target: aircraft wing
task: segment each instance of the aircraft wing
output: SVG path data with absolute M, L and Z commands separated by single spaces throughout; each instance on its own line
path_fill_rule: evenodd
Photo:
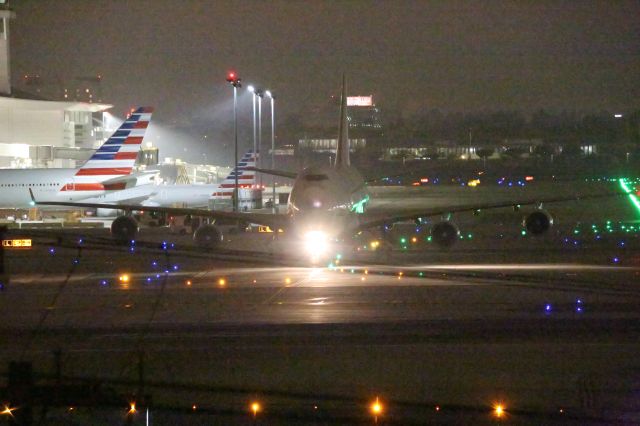
M 188 215 L 221 219 L 236 220 L 268 226 L 273 229 L 286 229 L 290 222 L 287 215 L 234 212 L 227 212 L 193 208 L 183 208 L 152 206 L 146 206 L 131 204 L 105 203 L 77 202 L 39 201 L 35 200 L 31 192 L 31 198 L 36 205 L 43 205 L 64 206 L 80 208 L 97 208 L 130 211 L 145 211 L 163 213 L 170 215 Z
M 272 175 L 294 179 L 296 178 L 298 174 L 294 172 L 284 171 L 280 170 L 268 169 L 253 167 L 247 167 L 246 170 L 256 171 L 259 172 Z
M 469 212 L 528 205 L 534 205 L 583 200 L 615 197 L 628 195 L 627 193 L 617 192 L 612 192 L 608 193 L 588 194 L 569 196 L 518 200 L 512 201 L 505 201 L 497 203 L 480 203 L 452 206 L 441 206 L 433 208 L 407 210 L 383 211 L 370 214 L 364 214 L 359 217 L 359 221 L 353 231 L 360 231 L 366 229 L 385 225 L 403 221 L 414 220 L 422 218 L 447 215 L 448 214 Z

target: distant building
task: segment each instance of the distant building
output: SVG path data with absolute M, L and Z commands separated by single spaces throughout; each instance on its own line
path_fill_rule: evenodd
M 347 97 L 347 117 L 351 147 L 351 151 L 358 151 L 366 148 L 372 144 L 376 144 L 383 136 L 383 127 L 380 116 L 380 109 L 375 105 L 372 95 Z M 339 115 L 339 97 L 332 96 L 329 102 L 316 109 L 305 117 L 305 125 L 312 130 L 308 132 L 317 137 L 300 139 L 298 143 L 298 148 L 318 153 L 328 153 L 335 152 L 337 143 L 336 135 L 338 131 L 337 127 Z
M 298 142 L 299 149 L 317 153 L 335 153 L 337 149 L 337 139 L 322 139 L 318 138 L 316 139 L 300 139 Z M 349 138 L 350 151 L 353 152 L 366 147 L 366 139 L 353 139 Z
M 347 97 L 347 114 L 349 122 L 349 129 L 354 131 L 358 134 L 363 131 L 363 135 L 371 137 L 372 134 L 381 135 L 383 127 L 380 120 L 380 111 L 373 101 L 373 95 L 367 96 L 357 96 Z

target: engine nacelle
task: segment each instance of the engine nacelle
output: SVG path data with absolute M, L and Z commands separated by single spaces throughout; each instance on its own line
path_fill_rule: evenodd
M 198 228 L 195 232 L 193 237 L 195 242 L 197 246 L 208 249 L 212 249 L 218 246 L 223 240 L 223 234 L 216 226 L 212 225 L 203 225 Z
M 554 222 L 553 218 L 550 214 L 543 210 L 537 210 L 527 216 L 523 220 L 523 225 L 530 234 L 535 235 L 540 235 L 545 233 L 552 227 Z
M 136 237 L 139 227 L 137 221 L 133 218 L 129 216 L 120 216 L 115 219 L 112 223 L 111 228 L 111 232 L 112 236 L 117 243 L 122 244 L 127 244 Z
M 448 221 L 445 221 L 434 224 L 431 230 L 431 235 L 432 241 L 442 248 L 448 248 L 454 245 L 458 239 L 460 232 L 458 228 L 454 223 Z

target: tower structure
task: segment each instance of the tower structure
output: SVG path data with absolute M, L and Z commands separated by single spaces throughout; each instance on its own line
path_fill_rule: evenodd
M 0 1 L 0 95 L 6 96 L 11 95 L 10 53 L 10 27 L 9 23 L 11 19 L 15 17 L 15 13 L 9 9 L 5 1 Z

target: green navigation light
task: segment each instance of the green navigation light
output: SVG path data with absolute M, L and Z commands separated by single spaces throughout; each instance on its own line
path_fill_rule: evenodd
M 356 213 L 359 214 L 363 214 L 365 210 L 365 206 L 366 204 L 369 200 L 369 196 L 368 195 L 364 197 L 364 198 L 357 202 L 352 205 L 351 210 L 351 211 Z
M 639 214 L 640 214 L 640 200 L 638 200 L 638 198 L 633 192 L 627 185 L 625 179 L 621 178 L 619 180 L 620 187 L 628 194 L 629 198 Z

